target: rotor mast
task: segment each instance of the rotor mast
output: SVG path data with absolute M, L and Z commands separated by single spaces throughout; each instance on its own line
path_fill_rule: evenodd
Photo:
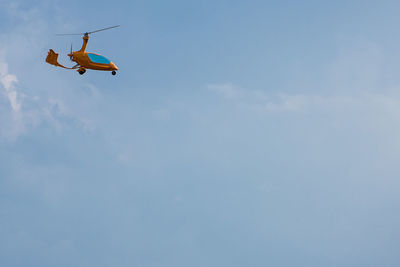
M 80 52 L 85 52 L 88 42 L 89 38 L 89 33 L 85 33 L 83 37 L 81 38 L 83 38 L 83 42 L 82 47 L 80 50 Z

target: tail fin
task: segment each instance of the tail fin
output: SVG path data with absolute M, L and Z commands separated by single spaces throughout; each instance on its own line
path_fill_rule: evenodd
M 71 69 L 72 68 L 68 68 L 58 63 L 58 55 L 59 54 L 55 53 L 51 48 L 48 53 L 48 56 L 46 58 L 46 62 L 50 64 L 55 66 L 60 67 L 67 69 Z

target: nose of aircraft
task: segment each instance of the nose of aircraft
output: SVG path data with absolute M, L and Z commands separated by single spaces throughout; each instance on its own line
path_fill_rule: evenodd
M 113 70 L 118 70 L 118 67 L 112 62 L 110 62 L 110 65 Z

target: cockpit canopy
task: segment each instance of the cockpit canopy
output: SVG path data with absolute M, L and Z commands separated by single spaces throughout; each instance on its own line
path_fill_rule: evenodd
M 89 53 L 87 54 L 90 60 L 94 63 L 106 64 L 110 64 L 111 61 L 103 56 L 97 54 L 91 53 Z

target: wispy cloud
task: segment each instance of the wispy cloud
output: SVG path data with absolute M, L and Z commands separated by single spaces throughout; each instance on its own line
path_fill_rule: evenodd
M 0 101 L 3 97 L 4 101 L 4 105 L 0 108 L 1 112 L 0 121 L 0 137 L 5 137 L 13 139 L 17 136 L 24 131 L 23 115 L 21 111 L 21 106 L 22 98 L 20 93 L 18 90 L 18 79 L 16 75 L 9 73 L 8 68 L 8 64 L 0 59 Z
M 207 88 L 221 95 L 223 98 L 236 104 L 260 111 L 271 112 L 290 112 L 302 110 L 312 103 L 312 102 L 319 101 L 320 97 L 312 95 L 291 94 L 281 93 L 269 93 L 259 90 L 246 90 L 234 85 L 231 83 L 223 83 L 221 84 L 211 84 L 207 85 Z
M 9 101 L 13 111 L 15 112 L 19 112 L 20 110 L 21 105 L 19 101 L 19 95 L 15 87 L 18 82 L 18 80 L 16 76 L 8 72 L 8 65 L 0 60 L 0 83 L 2 86 L 2 90 L 4 94 L 5 94 Z
M 223 83 L 219 84 L 209 84 L 208 83 L 207 88 L 216 92 L 221 95 L 225 98 L 232 99 L 236 99 L 242 96 L 243 96 L 243 90 L 235 86 L 231 83 Z
M 42 7 L 46 10 L 45 3 L 41 3 L 38 8 L 22 8 L 17 2 L 12 4 L 6 4 L 2 11 L 11 21 L 15 21 L 8 31 L 0 33 L 0 41 L 2 45 L 0 49 L 0 139 L 14 140 L 20 136 L 41 125 L 45 125 L 59 131 L 66 127 L 77 127 L 84 131 L 89 131 L 93 129 L 93 120 L 88 117 L 96 117 L 88 106 L 93 102 L 88 101 L 90 97 L 98 99 L 101 94 L 91 85 L 80 86 L 85 92 L 70 90 L 73 85 L 66 79 L 61 76 L 54 78 L 43 73 L 49 69 L 44 60 L 48 47 L 49 29 L 50 23 L 44 19 Z M 81 94 L 86 94 L 83 102 Z
M 288 112 L 301 112 L 309 110 L 341 111 L 362 109 L 366 111 L 371 110 L 400 114 L 400 95 L 396 93 L 399 90 L 386 90 L 386 93 L 380 93 L 365 91 L 350 92 L 346 93 L 340 92 L 336 94 L 325 94 L 305 93 L 301 94 L 276 92 L 271 93 L 259 90 L 251 90 L 243 89 L 230 83 L 224 83 L 220 84 L 210 84 L 206 87 L 219 94 L 224 100 L 229 101 L 239 106 L 248 108 L 248 109 L 263 113 Z
M 52 95 L 49 90 L 39 95 L 32 95 L 26 92 L 33 91 L 22 87 L 16 74 L 10 73 L 7 62 L 0 58 L 0 103 L 2 104 L 0 107 L 0 138 L 4 138 L 10 140 L 14 140 L 29 130 L 34 128 L 44 123 L 58 131 L 62 130 L 66 125 L 79 127 L 85 131 L 90 131 L 94 128 L 92 120 L 85 117 L 78 111 L 68 106 L 68 105 L 61 95 Z M 90 84 L 89 89 L 94 90 Z

